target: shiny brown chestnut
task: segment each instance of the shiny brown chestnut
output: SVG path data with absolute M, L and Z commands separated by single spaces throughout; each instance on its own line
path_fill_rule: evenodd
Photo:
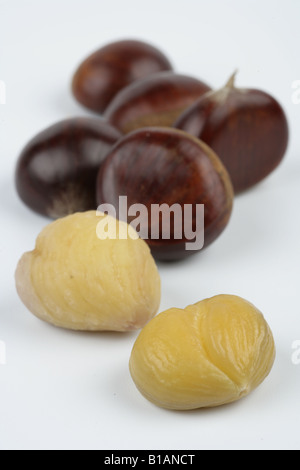
M 111 43 L 101 48 L 86 59 L 78 68 L 73 78 L 72 88 L 74 96 L 81 104 L 90 109 L 97 112 L 102 113 L 113 98 L 120 90 L 136 80 L 138 80 L 157 72 L 163 71 L 172 70 L 172 66 L 167 57 L 159 50 L 151 45 L 144 42 L 133 40 L 123 40 L 117 42 Z
M 150 126 L 171 127 L 178 116 L 201 96 L 210 90 L 210 87 L 201 81 L 195 78 L 170 72 L 161 72 L 133 83 L 119 92 L 110 104 L 104 114 L 108 121 L 125 134 L 137 129 Z
M 288 143 L 288 124 L 284 111 L 278 102 L 270 95 L 262 91 L 254 89 L 239 89 L 235 87 L 235 73 L 223 89 L 206 94 L 180 116 L 174 125 L 177 129 L 181 129 L 197 137 L 205 142 L 218 154 L 228 171 L 234 187 L 235 193 L 239 193 L 253 186 L 268 176 L 279 164 L 282 160 L 286 151 Z
M 112 207 L 116 216 L 130 223 L 134 222 L 134 226 L 149 245 L 155 258 L 163 260 L 174 260 L 186 257 L 202 249 L 195 244 L 200 231 L 204 229 L 204 247 L 210 245 L 222 232 L 230 219 L 233 203 L 233 189 L 228 173 L 217 156 L 206 144 L 184 132 L 170 128 L 144 128 L 133 132 L 124 137 L 112 148 L 100 170 L 97 185 L 97 200 L 102 210 Z M 204 205 L 204 226 L 197 224 L 197 205 Z M 127 214 L 120 213 L 120 196 L 126 196 Z M 161 210 L 164 203 L 165 215 L 169 209 L 168 226 L 163 227 Z M 192 227 L 193 239 L 186 232 L 187 226 Z M 194 242 L 194 248 L 187 249 L 187 243 Z M 142 210 L 134 204 L 144 205 Z M 190 212 L 185 213 L 189 204 Z
M 17 192 L 25 204 L 35 211 L 54 219 L 62 217 L 75 212 L 81 212 L 97 208 L 95 195 L 96 181 L 99 168 L 113 144 L 122 136 L 119 132 L 104 120 L 93 118 L 73 118 L 57 123 L 40 133 L 28 143 L 22 152 L 18 160 L 15 177 Z

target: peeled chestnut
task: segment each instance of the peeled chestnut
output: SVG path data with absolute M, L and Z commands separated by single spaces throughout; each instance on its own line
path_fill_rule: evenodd
M 276 348 L 272 332 L 262 313 L 252 304 L 244 299 L 231 295 L 219 295 L 212 298 L 203 300 L 184 309 L 172 308 L 158 315 L 147 324 L 139 335 L 133 348 L 130 360 L 130 372 L 137 387 L 146 398 L 158 406 L 174 410 L 186 410 L 218 406 L 236 401 L 248 395 L 264 381 L 272 369 L 276 354 Z
M 113 98 L 120 90 L 134 81 L 160 71 L 172 70 L 172 66 L 166 56 L 156 48 L 144 42 L 132 40 L 121 40 L 107 45 L 91 55 L 80 65 L 74 76 L 72 85 L 73 93 L 77 100 L 86 107 L 94 111 L 102 113 Z
M 206 92 L 210 90 L 210 87 L 201 81 L 191 77 L 177 74 L 170 72 L 160 72 L 145 79 L 137 81 L 120 91 L 105 111 L 105 118 L 122 132 L 127 133 L 143 127 L 152 126 L 171 127 L 174 122 L 180 114 Z
M 54 219 L 76 212 L 81 212 L 96 208 L 96 200 L 95 195 L 96 181 L 99 168 L 111 147 L 121 136 L 120 132 L 103 120 L 94 118 L 74 118 L 57 123 L 40 133 L 27 144 L 19 158 L 16 170 L 16 185 L 18 193 L 23 202 L 35 211 Z
M 97 185 L 97 199 L 100 211 L 110 213 L 110 206 L 114 210 L 111 215 L 132 224 L 142 238 L 147 241 L 155 258 L 165 260 L 176 260 L 192 254 L 211 244 L 221 233 L 228 223 L 232 209 L 233 199 L 233 191 L 230 179 L 223 165 L 217 156 L 206 144 L 184 132 L 170 128 L 144 128 L 131 133 L 119 141 L 110 151 L 100 170 Z
M 132 331 L 143 327 L 156 313 L 159 307 L 161 295 L 161 285 L 159 273 L 146 243 L 137 237 L 132 228 L 123 223 L 95 211 L 89 211 L 82 213 L 76 213 L 53 222 L 43 229 L 37 239 L 35 249 L 24 254 L 18 264 L 15 277 L 18 295 L 29 311 L 42 320 L 59 327 L 75 330 L 90 331 Z M 108 236 L 101 227 L 112 222 L 116 227 L 116 233 L 124 235 L 122 237 Z
M 173 127 L 184 130 L 206 142 L 218 155 L 227 169 L 231 177 L 235 192 L 239 193 L 251 187 L 265 178 L 279 165 L 286 151 L 288 142 L 288 126 L 285 114 L 279 103 L 270 95 L 262 91 L 254 89 L 239 89 L 235 87 L 235 73 L 222 90 L 207 93 L 180 116 Z

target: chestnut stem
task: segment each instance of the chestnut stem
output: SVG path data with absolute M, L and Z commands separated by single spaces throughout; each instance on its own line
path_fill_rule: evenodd
M 235 88 L 235 84 L 236 76 L 238 72 L 238 70 L 235 70 L 235 71 L 229 79 L 225 86 L 227 88 Z
M 231 76 L 225 85 L 225 86 L 221 88 L 217 91 L 212 91 L 210 95 L 213 101 L 214 101 L 220 105 L 225 103 L 228 98 L 230 94 L 235 88 L 235 81 L 238 70 L 235 70 L 235 71 Z

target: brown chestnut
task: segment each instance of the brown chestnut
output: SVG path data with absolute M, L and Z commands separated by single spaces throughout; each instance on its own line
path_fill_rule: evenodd
M 104 114 L 108 121 L 110 122 L 122 132 L 127 133 L 140 128 L 150 126 L 171 127 L 178 116 L 201 96 L 205 93 L 210 90 L 210 87 L 198 79 L 170 72 L 161 72 L 139 81 L 138 81 L 121 90 L 108 107 Z
M 134 222 L 134 227 L 148 243 L 155 258 L 163 260 L 174 260 L 186 257 L 200 250 L 203 246 L 198 246 L 197 239 L 202 237 L 200 232 L 204 233 L 204 246 L 208 246 L 219 236 L 226 226 L 231 214 L 233 202 L 233 191 L 231 182 L 226 170 L 217 156 L 206 144 L 184 132 L 170 128 L 144 128 L 133 132 L 124 137 L 112 148 L 100 170 L 97 185 L 97 199 L 100 210 L 109 212 L 107 204 L 113 208 L 117 217 L 130 223 Z M 126 195 L 127 211 L 125 215 L 120 213 L 120 199 Z M 204 205 L 204 223 L 198 225 L 198 208 Z M 187 246 L 192 241 L 192 246 Z
M 19 196 L 34 211 L 55 219 L 76 212 L 81 212 L 96 208 L 96 200 L 95 196 L 96 180 L 99 168 L 111 147 L 121 136 L 119 131 L 103 120 L 94 118 L 73 118 L 58 123 L 40 133 L 27 144 L 19 158 L 16 170 L 16 185 Z
M 151 45 L 144 42 L 133 40 L 121 40 L 107 45 L 94 53 L 85 60 L 79 67 L 74 76 L 72 85 L 73 93 L 76 98 L 81 104 L 90 109 L 97 112 L 102 113 L 113 98 L 120 90 L 135 81 L 157 72 L 163 71 L 172 70 L 172 65 L 164 54 L 156 48 Z
M 286 151 L 288 142 L 288 126 L 285 114 L 279 103 L 270 95 L 262 91 L 254 89 L 239 89 L 234 86 L 235 73 L 223 89 L 206 94 L 180 116 L 174 126 L 195 136 L 207 143 L 218 155 L 229 172 L 236 193 L 242 192 L 261 181 L 273 171 L 280 163 Z

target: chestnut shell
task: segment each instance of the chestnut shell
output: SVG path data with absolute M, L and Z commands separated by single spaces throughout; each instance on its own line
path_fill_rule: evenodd
M 107 120 L 120 130 L 124 134 L 140 128 L 152 126 L 167 127 L 171 127 L 180 114 L 206 92 L 210 90 L 209 86 L 203 82 L 195 78 L 170 72 L 161 72 L 133 83 L 119 92 L 107 108 L 104 114 Z
M 227 169 L 231 178 L 236 194 L 244 191 L 257 184 L 269 175 L 282 161 L 288 145 L 288 124 L 284 111 L 278 102 L 270 95 L 262 91 L 254 89 L 241 90 L 230 85 L 219 91 L 206 94 L 180 116 L 174 126 L 187 132 L 206 142 L 218 155 Z
M 91 110 L 102 113 L 113 98 L 120 90 L 135 81 L 157 72 L 169 70 L 172 70 L 172 66 L 167 57 L 159 50 L 151 45 L 144 42 L 133 40 L 123 40 L 106 45 L 94 53 L 84 60 L 77 70 L 73 78 L 72 86 L 73 94 L 80 103 Z
M 99 168 L 113 144 L 120 138 L 121 134 L 108 123 L 100 119 L 92 118 L 73 118 L 58 123 L 41 132 L 29 142 L 22 152 L 18 160 L 15 177 L 17 192 L 25 204 L 38 213 L 56 219 L 73 213 L 96 209 L 96 200 L 95 195 L 96 181 Z
M 187 240 L 183 229 L 183 237 L 179 240 L 174 236 L 175 230 L 174 219 L 170 218 L 170 239 L 163 239 L 161 226 L 159 233 L 159 239 L 151 239 L 151 204 L 157 204 L 180 205 L 183 210 L 185 204 L 192 204 L 194 209 L 196 204 L 205 204 L 204 234 L 205 238 L 205 248 L 209 245 L 219 236 L 226 226 L 231 214 L 233 202 L 233 191 L 230 179 L 224 166 L 215 154 L 207 145 L 184 132 L 169 128 L 144 128 L 127 135 L 112 148 L 100 170 L 97 185 L 97 204 L 111 204 L 115 209 L 119 218 L 119 196 L 127 196 L 128 207 L 134 204 L 144 204 L 148 211 L 148 218 L 141 221 L 141 236 L 145 231 L 144 222 L 149 229 L 147 241 L 155 258 L 163 260 L 174 260 L 186 257 L 196 252 L 186 250 Z M 195 210 L 193 216 L 193 229 L 195 229 Z M 132 223 L 132 218 L 128 217 L 126 221 Z

